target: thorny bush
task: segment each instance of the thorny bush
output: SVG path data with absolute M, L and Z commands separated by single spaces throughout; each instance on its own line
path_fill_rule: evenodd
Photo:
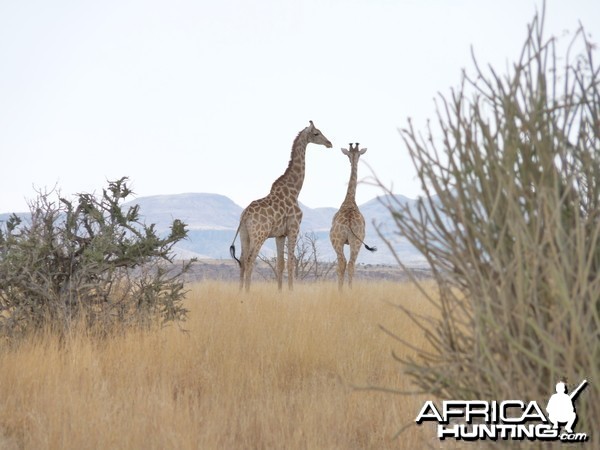
M 423 391 L 443 399 L 512 399 L 535 400 L 545 406 L 558 381 L 565 381 L 571 390 L 583 379 L 594 380 L 577 400 L 578 432 L 596 432 L 600 409 L 600 152 L 600 69 L 593 61 L 594 46 L 581 28 L 574 36 L 563 58 L 556 57 L 561 41 L 543 38 L 543 13 L 533 19 L 522 53 L 507 75 L 501 76 L 492 68 L 485 72 L 475 61 L 476 76 L 464 75 L 461 87 L 439 101 L 437 123 L 421 134 L 411 123 L 401 132 L 425 192 L 416 209 L 391 201 L 387 203 L 400 235 L 405 236 L 427 259 L 437 285 L 437 296 L 422 290 L 439 310 L 439 318 L 426 318 L 407 312 L 422 328 L 433 348 L 420 350 L 420 358 L 400 360 Z M 401 334 L 388 331 L 400 340 Z
M 175 244 L 188 235 L 185 226 L 180 220 L 173 220 L 168 236 L 160 237 L 154 226 L 141 223 L 139 205 L 123 207 L 122 202 L 132 194 L 125 177 L 109 183 L 100 197 L 90 194 L 78 194 L 73 201 L 59 196 L 55 202 L 51 198 L 53 193 L 40 192 L 36 200 L 30 202 L 30 215 L 22 217 L 13 214 L 0 228 L 0 337 L 14 337 L 49 326 L 63 333 L 75 323 L 85 323 L 87 329 L 105 334 L 119 326 L 147 325 L 158 322 L 162 324 L 185 319 L 187 310 L 181 305 L 185 294 L 182 276 L 189 269 L 191 261 L 175 266 L 171 250 Z

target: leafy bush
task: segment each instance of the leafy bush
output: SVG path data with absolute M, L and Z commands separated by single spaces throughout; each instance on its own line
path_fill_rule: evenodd
M 477 65 L 474 78 L 465 74 L 461 86 L 438 103 L 437 128 L 432 125 L 421 135 L 410 122 L 402 134 L 425 193 L 417 209 L 410 210 L 392 202 L 388 204 L 399 233 L 407 238 L 426 257 L 439 289 L 439 297 L 428 296 L 439 310 L 439 319 L 423 318 L 411 313 L 426 333 L 434 349 L 416 360 L 404 360 L 408 371 L 423 390 L 446 399 L 531 399 L 544 406 L 558 381 L 565 381 L 573 389 L 583 378 L 594 380 L 577 400 L 578 430 L 589 433 L 596 429 L 600 412 L 599 389 L 600 371 L 600 69 L 592 59 L 594 48 L 581 28 L 574 36 L 563 59 L 556 56 L 561 41 L 543 38 L 543 15 L 534 17 L 521 56 L 504 77 L 491 68 L 486 72 Z
M 191 261 L 175 269 L 172 264 L 171 248 L 187 235 L 184 223 L 176 219 L 172 224 L 170 234 L 164 238 L 158 235 L 153 225 L 141 224 L 138 205 L 124 209 L 120 203 L 133 192 L 127 187 L 127 177 L 110 183 L 99 198 L 91 194 L 78 194 L 75 202 L 59 197 L 57 201 L 52 201 L 49 193 L 40 193 L 37 199 L 30 203 L 30 217 L 22 219 L 13 214 L 0 230 L 0 336 L 15 336 L 49 325 L 66 331 L 77 320 L 83 320 L 87 326 L 105 333 L 117 325 L 147 324 L 155 320 L 165 323 L 185 318 L 186 312 L 181 303 L 185 293 L 181 277 L 189 268 Z

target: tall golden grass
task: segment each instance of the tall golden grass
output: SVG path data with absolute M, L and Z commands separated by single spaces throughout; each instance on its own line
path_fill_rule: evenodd
M 407 283 L 356 283 L 354 290 L 338 293 L 335 283 L 299 284 L 293 292 L 278 292 L 272 284 L 254 284 L 250 294 L 238 294 L 237 284 L 207 281 L 191 285 L 186 304 L 191 311 L 184 332 L 173 326 L 165 329 L 129 332 L 99 342 L 79 330 L 62 339 L 49 332 L 0 349 L 0 449 L 78 449 L 101 448 L 121 449 L 272 448 L 382 449 L 389 448 L 421 448 L 435 436 L 427 427 L 411 427 L 394 440 L 397 431 L 415 418 L 426 397 L 395 395 L 356 387 L 378 386 L 406 391 L 415 390 L 391 355 L 391 350 L 404 357 L 414 351 L 402 346 L 380 330 L 382 324 L 416 345 L 425 346 L 423 334 L 390 304 L 398 303 L 425 314 L 432 312 L 416 289 Z

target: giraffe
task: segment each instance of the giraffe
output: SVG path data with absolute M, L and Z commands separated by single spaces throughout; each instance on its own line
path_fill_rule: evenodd
M 327 148 L 332 148 L 331 142 L 309 120 L 309 126 L 299 132 L 293 143 L 289 164 L 285 172 L 272 185 L 270 192 L 266 197 L 253 201 L 241 214 L 240 223 L 230 249 L 230 253 L 240 266 L 240 290 L 245 286 L 246 291 L 249 291 L 254 262 L 265 240 L 272 237 L 276 238 L 277 256 L 277 275 L 278 289 L 282 290 L 282 285 L 284 265 L 284 245 L 287 236 L 287 253 L 288 283 L 289 289 L 293 289 L 293 276 L 295 264 L 295 247 L 302 217 L 302 212 L 298 203 L 299 194 L 304 182 L 305 172 L 305 153 L 308 143 L 323 145 Z M 235 255 L 235 240 L 239 233 L 241 244 L 241 255 L 239 260 Z
M 330 233 L 330 240 L 337 255 L 337 260 L 338 288 L 341 290 L 343 286 L 345 272 L 347 267 L 348 279 L 348 284 L 351 289 L 355 263 L 362 243 L 366 249 L 372 252 L 377 251 L 376 247 L 370 247 L 364 243 L 365 229 L 365 220 L 358 207 L 355 198 L 357 183 L 357 171 L 358 161 L 361 155 L 365 153 L 368 149 L 364 148 L 359 150 L 359 144 L 356 143 L 354 149 L 350 143 L 350 150 L 342 148 L 341 150 L 343 154 L 348 156 L 351 166 L 351 173 L 346 196 L 340 208 L 333 217 Z M 344 245 L 350 245 L 350 258 L 347 265 L 344 253 Z

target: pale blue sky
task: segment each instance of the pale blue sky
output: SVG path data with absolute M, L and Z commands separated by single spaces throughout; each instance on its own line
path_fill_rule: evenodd
M 526 35 L 526 25 L 542 2 L 531 0 L 308 0 L 144 1 L 140 0 L 70 1 L 0 1 L 0 212 L 27 210 L 25 199 L 35 197 L 34 188 L 60 187 L 64 194 L 99 191 L 107 179 L 130 176 L 137 196 L 191 192 L 211 192 L 227 195 L 241 206 L 267 194 L 271 184 L 286 168 L 294 136 L 312 120 L 333 143 L 335 148 L 308 146 L 306 180 L 299 200 L 311 207 L 340 205 L 345 194 L 350 164 L 338 149 L 354 141 L 369 149 L 362 159 L 398 193 L 414 198 L 420 192 L 412 166 L 397 130 L 411 116 L 422 129 L 426 118 L 434 116 L 433 98 L 458 84 L 461 68 L 471 68 L 470 45 L 481 63 L 491 63 L 502 71 L 508 62 L 516 58 Z M 574 30 L 581 20 L 595 42 L 600 42 L 600 0 L 547 0 L 547 33 L 561 36 L 565 30 Z M 380 193 L 376 188 L 360 185 L 356 197 L 360 204 Z M 366 165 L 359 166 L 359 179 L 370 175 Z

